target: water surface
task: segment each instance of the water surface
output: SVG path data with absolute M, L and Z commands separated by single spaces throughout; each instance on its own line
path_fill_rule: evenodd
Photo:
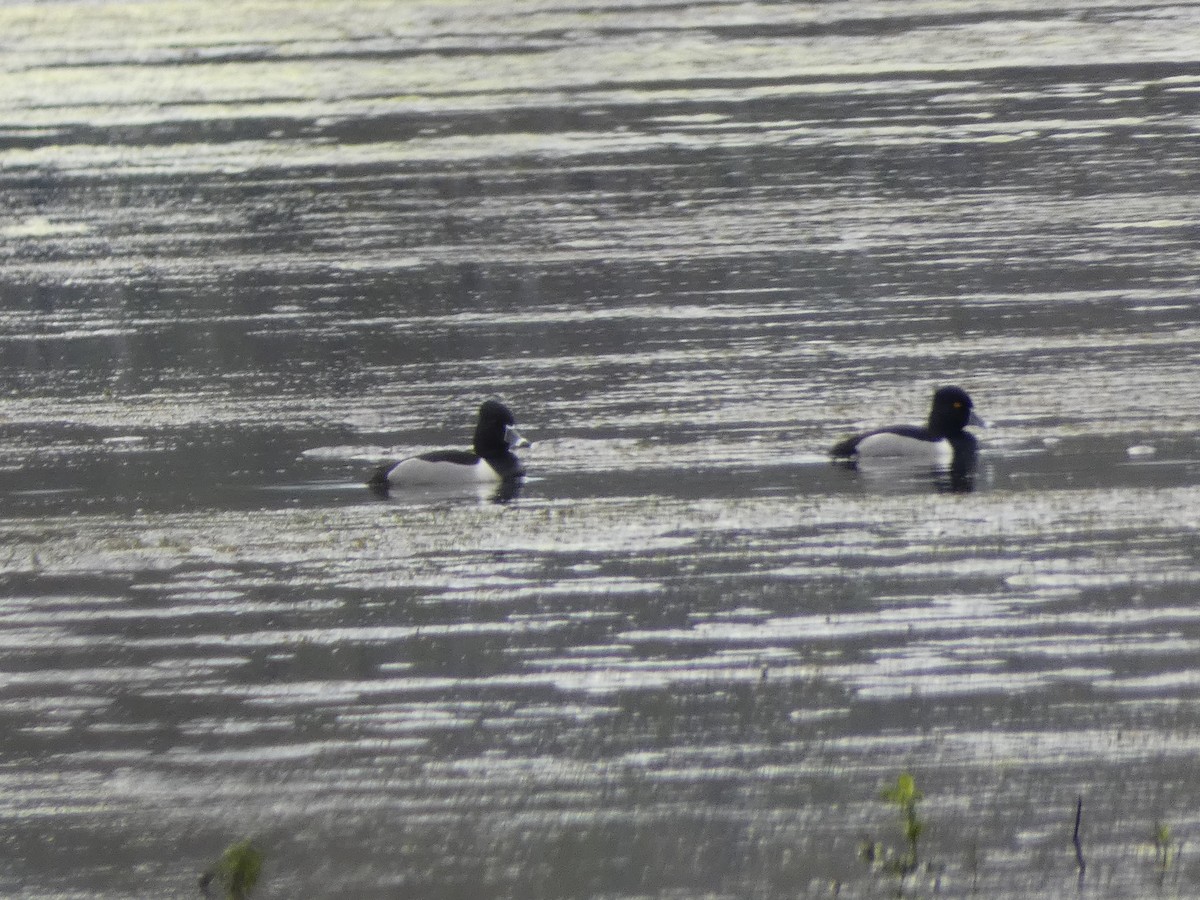
M 1189 896 L 1197 876 L 1200 629 L 1197 263 L 1200 10 L 1184 5 L 997 3 L 311 3 L 59 3 L 0 7 L 0 192 L 0 893 L 26 897 L 186 897 L 222 847 L 250 835 L 267 855 L 261 897 L 563 898 L 885 896 L 893 886 L 858 857 L 863 839 L 900 846 L 900 823 L 879 792 L 908 770 L 923 791 L 923 865 L 908 890 L 950 896 L 1077 896 L 1073 815 L 1082 796 L 1089 896 Z M 990 421 L 972 491 L 952 491 L 926 474 L 853 472 L 828 465 L 825 448 L 861 426 L 923 419 L 934 386 L 959 382 Z M 466 441 L 480 400 L 508 401 L 528 437 L 530 478 L 514 498 L 418 493 L 378 500 L 362 483 L 381 460 Z M 1161 883 L 1150 841 L 1160 821 L 1186 846 Z

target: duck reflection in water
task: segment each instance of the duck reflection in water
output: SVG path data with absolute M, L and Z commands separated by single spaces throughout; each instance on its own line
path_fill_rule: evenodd
M 531 445 L 516 431 L 514 415 L 507 406 L 497 400 L 487 400 L 479 409 L 471 450 L 448 449 L 429 452 L 384 465 L 375 472 L 366 484 L 379 497 L 389 497 L 395 489 L 418 493 L 422 498 L 473 495 L 496 502 L 508 502 L 519 494 L 525 474 L 524 465 L 512 450 Z
M 373 479 L 367 483 L 367 487 L 378 499 L 402 503 L 408 502 L 422 504 L 441 501 L 458 502 L 469 499 L 482 503 L 505 504 L 519 497 L 524 486 L 524 478 L 509 478 L 494 484 L 472 484 L 455 486 L 428 484 L 393 488 L 385 482 L 379 482 Z
M 931 478 L 935 487 L 946 492 L 968 492 L 973 490 L 979 443 L 973 434 L 965 430 L 968 425 L 987 427 L 986 423 L 975 413 L 971 397 L 960 387 L 946 386 L 935 390 L 926 426 L 896 425 L 863 432 L 840 441 L 831 448 L 830 455 L 837 464 L 859 471 L 878 486 L 899 487 L 925 482 Z

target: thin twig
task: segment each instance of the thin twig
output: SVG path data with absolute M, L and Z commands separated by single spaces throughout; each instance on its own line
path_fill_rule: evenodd
M 1086 868 L 1086 864 L 1083 853 L 1080 832 L 1083 799 L 1080 796 L 1077 801 L 1073 838 L 1078 870 L 1078 874 L 1080 885 L 1082 885 Z

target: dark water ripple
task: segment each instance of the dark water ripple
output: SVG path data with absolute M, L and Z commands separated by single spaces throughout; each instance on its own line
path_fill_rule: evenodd
M 0 265 L 0 894 L 27 897 L 186 897 L 224 845 L 251 835 L 267 853 L 262 897 L 870 897 L 894 892 L 858 858 L 863 838 L 899 845 L 899 822 L 879 791 L 910 770 L 923 791 L 925 866 L 906 885 L 913 896 L 1077 896 L 1072 816 L 1083 796 L 1089 895 L 1188 896 L 1196 831 L 1198 502 L 1195 148 L 1200 7 L 1151 3 L 1003 3 L 308 4 L 82 3 L 1 7 Z M 869 422 L 919 420 L 935 383 L 962 382 L 992 424 L 972 493 L 948 493 L 924 476 L 835 470 L 822 457 L 832 440 Z M 360 484 L 377 461 L 464 439 L 480 397 L 505 397 L 532 438 L 530 480 L 515 499 L 421 494 L 379 502 Z M 1155 823 L 1167 823 L 1186 852 L 1161 873 L 1152 844 Z

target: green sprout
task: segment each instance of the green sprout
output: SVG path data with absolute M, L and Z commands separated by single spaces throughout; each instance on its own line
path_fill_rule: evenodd
M 1155 861 L 1158 872 L 1158 882 L 1160 886 L 1164 885 L 1168 871 L 1178 854 L 1179 850 L 1173 838 L 1170 826 L 1166 823 L 1159 821 L 1154 824 L 1153 838 Z
M 898 777 L 894 785 L 885 789 L 880 795 L 881 799 L 894 805 L 900 813 L 905 846 L 902 852 L 868 839 L 860 847 L 860 855 L 871 868 L 890 873 L 897 878 L 897 896 L 902 896 L 906 877 L 918 869 L 919 855 L 919 842 L 926 826 L 918 816 L 917 805 L 924 795 L 916 788 L 915 780 L 911 774 L 905 773 Z
M 209 892 L 214 882 L 223 890 L 225 900 L 248 900 L 260 877 L 262 866 L 262 854 L 247 840 L 229 846 L 224 851 L 216 863 L 200 877 L 200 888 L 206 898 L 211 896 Z
M 903 832 L 907 845 L 906 852 L 893 860 L 892 869 L 902 877 L 909 874 L 916 869 L 918 860 L 918 843 L 924 829 L 924 824 L 917 815 L 917 803 L 924 797 L 916 787 L 915 780 L 911 774 L 905 773 L 898 777 L 896 784 L 882 792 L 881 799 L 896 805 L 901 813 Z

